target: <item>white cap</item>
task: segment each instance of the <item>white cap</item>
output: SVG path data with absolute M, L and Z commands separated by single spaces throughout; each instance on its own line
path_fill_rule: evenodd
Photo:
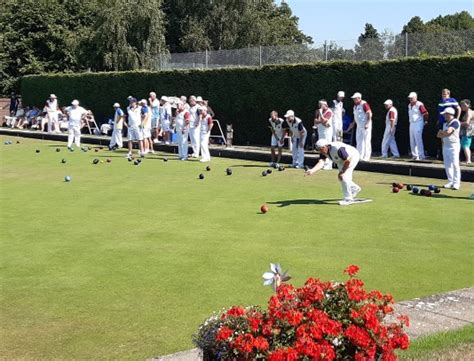
M 151 92 L 150 91 L 149 96 L 153 96 L 156 97 L 156 93 L 155 92 Z
M 56 98 L 58 97 L 54 94 L 50 94 L 50 98 Z
M 139 104 L 145 104 L 146 105 L 147 104 L 147 100 L 145 99 L 141 99 L 139 102 Z
M 391 99 L 387 99 L 384 103 L 384 105 L 393 105 L 393 101 Z
M 337 94 L 338 97 L 345 97 L 345 92 L 343 91 L 339 91 Z
M 410 92 L 408 96 L 408 98 L 412 98 L 417 97 L 417 93 L 415 92 Z
M 78 100 L 74 100 L 70 103 L 74 106 L 78 106 L 79 105 L 79 101 Z
M 455 115 L 456 112 L 455 112 L 454 108 L 450 107 L 447 108 L 442 112 L 439 114 L 446 114 Z
M 292 116 L 296 115 L 295 114 L 293 110 L 288 110 L 284 116 L 286 118 Z
M 120 106 L 120 104 L 118 103 L 114 103 L 113 106 L 115 108 L 119 108 Z
M 168 102 L 169 100 L 167 96 L 162 96 L 160 100 L 165 101 L 163 102 Z
M 329 140 L 328 142 L 327 140 L 323 138 L 324 139 L 320 139 L 315 143 L 317 144 L 315 144 L 317 148 L 321 148 L 329 144 Z
M 196 101 L 199 102 L 203 102 L 203 98 L 201 96 L 197 96 Z
M 324 105 L 328 105 L 326 101 L 322 100 L 318 102 L 320 103 L 318 104 Z
M 356 98 L 362 98 L 362 94 L 359 92 L 357 92 L 353 94 L 351 98 L 353 99 Z

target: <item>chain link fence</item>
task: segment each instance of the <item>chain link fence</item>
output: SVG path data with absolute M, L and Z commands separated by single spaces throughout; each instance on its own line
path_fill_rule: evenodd
M 430 33 L 416 33 L 391 36 L 384 36 L 380 39 L 368 39 L 360 43 L 355 40 L 327 41 L 318 44 L 306 45 L 273 46 L 253 47 L 238 49 L 194 52 L 190 53 L 177 53 L 162 55 L 155 61 L 155 70 L 188 69 L 197 68 L 206 69 L 230 67 L 260 67 L 266 65 L 307 63 L 324 61 L 345 60 L 349 61 L 380 60 L 395 59 L 405 57 L 440 56 L 459 55 L 474 52 L 474 30 Z

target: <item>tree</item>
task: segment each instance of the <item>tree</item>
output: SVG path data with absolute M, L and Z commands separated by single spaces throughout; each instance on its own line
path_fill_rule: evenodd
M 278 7 L 273 0 L 244 0 L 240 1 L 228 0 L 215 1 L 207 0 L 197 2 L 188 0 L 164 0 L 163 9 L 166 15 L 166 41 L 171 52 L 178 52 L 244 48 L 254 46 L 304 44 L 310 44 L 313 40 L 298 29 L 298 18 L 293 15 L 288 5 L 284 1 Z
M 161 0 L 104 0 L 96 18 L 91 37 L 82 44 L 82 57 L 92 70 L 120 70 L 143 69 L 153 69 L 159 61 L 159 55 L 166 53 L 163 13 L 161 9 Z M 89 54 L 94 54 L 90 58 Z
M 94 2 L 89 0 L 82 1 L 78 0 L 61 1 L 57 0 L 43 1 L 25 0 L 19 1 L 9 0 L 4 3 L 0 18 L 0 32 L 2 36 L 2 45 L 0 49 L 0 58 L 2 62 L 1 70 L 5 75 L 2 79 L 1 85 L 4 93 L 14 89 L 17 79 L 24 75 L 42 72 L 75 71 L 81 69 L 75 53 L 77 44 L 84 31 L 92 23 Z
M 366 22 L 364 32 L 358 37 L 358 45 L 355 46 L 355 55 L 356 59 L 363 60 L 382 60 L 384 57 L 384 45 L 377 30 L 376 30 L 372 24 Z

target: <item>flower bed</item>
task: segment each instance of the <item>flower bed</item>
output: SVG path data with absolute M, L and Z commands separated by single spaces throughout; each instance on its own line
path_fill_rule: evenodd
M 403 329 L 410 322 L 406 316 L 399 316 L 396 322 L 388 323 L 384 321 L 385 317 L 393 312 L 392 306 L 394 301 L 391 295 L 382 293 L 377 290 L 366 292 L 363 281 L 355 277 L 359 268 L 353 264 L 344 271 L 350 278 L 345 282 L 325 282 L 310 277 L 301 288 L 297 288 L 289 284 L 281 284 L 280 272 L 275 272 L 276 294 L 271 297 L 268 303 L 268 309 L 264 310 L 257 306 L 243 307 L 236 306 L 217 314 L 205 321 L 194 338 L 194 343 L 203 350 L 206 359 L 237 360 L 334 360 L 396 360 L 395 349 L 408 349 L 409 339 Z

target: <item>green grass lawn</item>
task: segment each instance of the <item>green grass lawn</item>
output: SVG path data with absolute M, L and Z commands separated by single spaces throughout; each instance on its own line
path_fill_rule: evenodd
M 342 194 L 334 171 L 323 171 L 312 177 L 303 177 L 303 171 L 287 170 L 262 177 L 263 163 L 229 159 L 213 159 L 209 173 L 199 161 L 180 162 L 171 154 L 165 163 L 162 155 L 154 155 L 136 167 L 124 158 L 124 153 L 67 151 L 63 143 L 22 139 L 20 144 L 4 145 L 4 140 L 17 138 L 0 136 L 1 313 L 0 356 L 5 359 L 143 359 L 192 347 L 191 336 L 201 321 L 215 310 L 235 304 L 265 304 L 272 290 L 262 286 L 261 276 L 271 262 L 279 262 L 292 274 L 295 285 L 301 285 L 309 275 L 328 280 L 344 279 L 342 269 L 349 264 L 358 264 L 368 287 L 390 292 L 400 300 L 471 286 L 473 278 L 472 213 L 474 202 L 467 198 L 473 190 L 472 183 L 463 183 L 460 191 L 443 190 L 440 195 L 430 198 L 412 195 L 405 191 L 395 195 L 390 192 L 392 182 L 442 185 L 446 181 L 371 173 L 355 172 L 355 181 L 363 187 L 362 197 L 373 198 L 372 203 L 343 207 L 336 205 Z M 260 205 L 265 202 L 271 207 L 267 214 L 259 214 Z M 91 164 L 95 157 L 104 160 L 110 156 L 112 163 Z M 233 176 L 225 176 L 226 167 L 233 167 Z M 63 182 L 66 175 L 72 176 L 72 183 Z M 205 173 L 206 179 L 198 180 L 198 173 Z

